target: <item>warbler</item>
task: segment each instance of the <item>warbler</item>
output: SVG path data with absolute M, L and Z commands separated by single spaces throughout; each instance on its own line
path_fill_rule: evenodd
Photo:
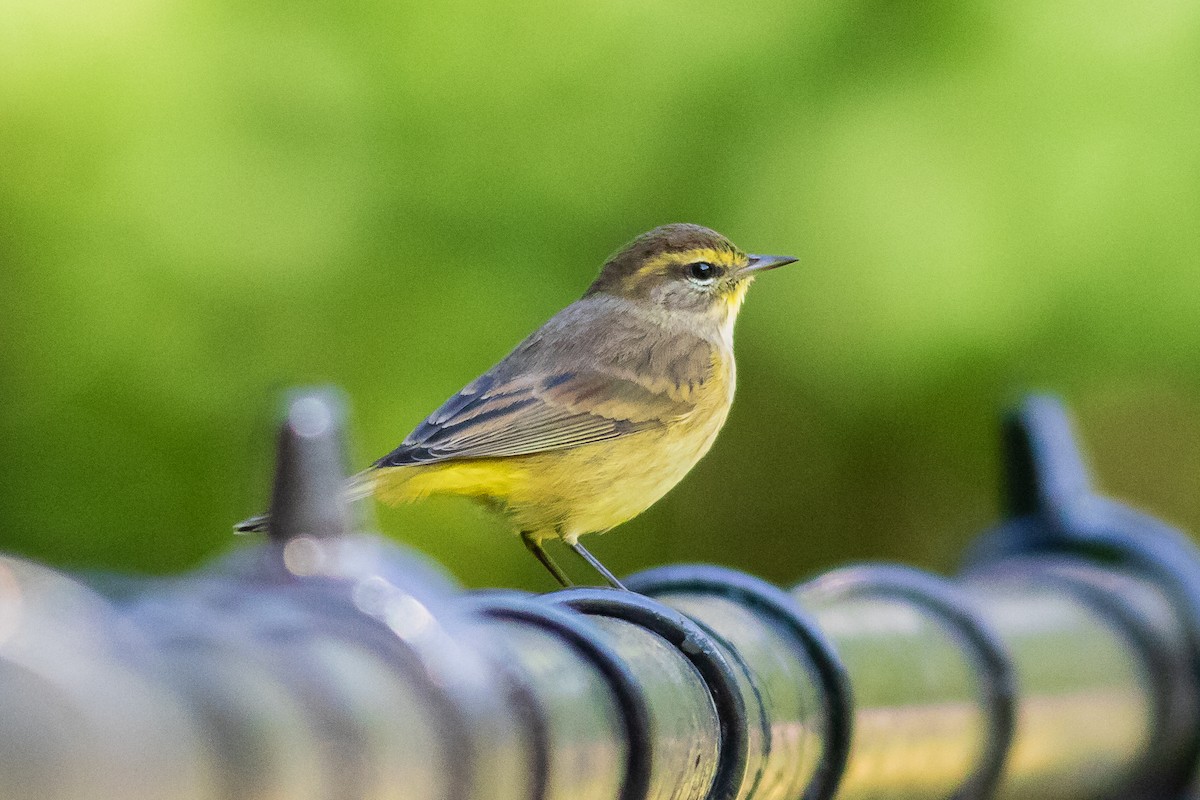
M 386 503 L 402 503 L 433 495 L 470 496 L 502 514 L 537 558 L 562 586 L 572 582 L 543 549 L 543 541 L 558 538 L 596 569 L 611 586 L 622 588 L 620 582 L 578 542 L 581 535 L 607 531 L 641 513 L 677 484 L 709 450 L 729 413 L 737 380 L 732 331 L 748 287 L 759 273 L 797 261 L 792 256 L 748 255 L 714 230 L 692 224 L 669 224 L 640 235 L 608 259 L 582 298 L 563 309 L 489 370 L 455 394 L 410 433 L 399 446 L 352 480 L 354 495 L 374 494 Z M 240 525 L 238 530 L 261 530 L 269 523 L 261 516 Z

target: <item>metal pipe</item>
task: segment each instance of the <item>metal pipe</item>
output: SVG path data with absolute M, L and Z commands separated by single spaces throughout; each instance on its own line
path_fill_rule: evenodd
M 792 592 L 800 604 L 811 612 L 846 665 L 854 695 L 854 731 L 847 765 L 837 795 L 840 799 L 874 797 L 883 792 L 896 798 L 945 797 L 970 798 L 990 796 L 1012 738 L 1014 685 L 1007 658 L 995 634 L 953 584 L 915 570 L 880 565 L 839 569 L 799 586 Z
M 468 596 L 410 552 L 353 529 L 344 501 L 337 399 L 325 393 L 289 399 L 281 432 L 270 541 L 242 550 L 190 578 L 162 581 L 79 580 L 18 559 L 0 557 L 0 796 L 19 798 L 365 798 L 419 800 L 825 800 L 829 798 L 1174 798 L 1184 792 L 1200 753 L 1200 552 L 1162 524 L 1092 494 L 1071 438 L 1053 404 L 1031 403 L 1010 427 L 1010 519 L 978 545 L 966 574 L 956 582 L 893 566 L 839 569 L 785 592 L 746 575 L 713 567 L 675 566 L 629 577 L 630 592 L 580 588 L 536 598 L 505 592 Z
M 809 800 L 830 797 L 844 766 L 849 739 L 850 693 L 841 661 L 819 629 L 784 592 L 747 574 L 709 566 L 678 566 L 652 570 L 628 577 L 627 585 L 687 614 L 709 632 L 738 667 L 739 683 L 749 719 L 749 763 L 738 796 L 778 800 L 803 797 Z
M 568 608 L 588 616 L 592 625 L 638 676 L 650 720 L 650 764 L 647 800 L 735 800 L 747 766 L 748 730 L 745 707 L 734 670 L 716 641 L 683 615 L 648 598 L 630 592 L 601 589 L 571 589 L 544 596 L 543 601 Z
M 202 728 L 183 702 L 160 686 L 146 664 L 154 655 L 137 629 L 122 618 L 102 596 L 69 577 L 19 558 L 0 558 L 0 795 L 17 800 L 60 798 L 200 800 L 212 796 L 220 778 L 219 767 L 203 745 Z
M 552 800 L 636 800 L 647 795 L 650 778 L 651 733 L 649 711 L 639 683 L 626 661 L 587 626 L 582 615 L 538 603 L 514 593 L 490 594 L 470 598 L 460 607 L 478 631 L 480 644 L 491 654 L 493 661 L 512 673 L 528 695 L 529 724 L 537 728 L 543 755 L 532 796 Z
M 1011 575 L 994 575 L 968 583 L 967 589 L 990 624 L 997 631 L 1014 666 L 1019 687 L 1016 735 L 996 798 L 1116 797 L 1128 783 L 1151 737 L 1153 698 L 1146 665 L 1136 648 L 1110 616 L 1068 588 L 1039 581 L 1036 572 Z

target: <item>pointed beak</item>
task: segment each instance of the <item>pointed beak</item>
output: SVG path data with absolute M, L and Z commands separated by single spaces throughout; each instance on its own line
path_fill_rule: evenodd
M 758 255 L 752 254 L 748 256 L 749 264 L 740 270 L 740 274 L 745 275 L 749 274 L 752 275 L 761 272 L 774 269 L 796 262 L 798 259 L 790 256 L 770 255 Z

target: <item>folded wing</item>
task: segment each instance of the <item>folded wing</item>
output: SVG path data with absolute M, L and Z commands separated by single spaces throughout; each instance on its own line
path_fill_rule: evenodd
M 398 448 L 374 464 L 378 467 L 420 465 L 455 459 L 507 457 L 567 449 L 613 439 L 636 432 L 663 427 L 688 415 L 694 405 L 668 393 L 651 390 L 639 382 L 597 371 L 568 371 L 534 379 L 520 374 L 506 379 L 488 372 L 447 401 L 411 433 Z

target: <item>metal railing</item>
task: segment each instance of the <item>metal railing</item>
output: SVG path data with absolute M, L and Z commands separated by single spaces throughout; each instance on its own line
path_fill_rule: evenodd
M 507 591 L 466 593 L 417 555 L 378 537 L 358 533 L 340 493 L 344 478 L 338 402 L 311 392 L 291 398 L 280 435 L 271 538 L 189 576 L 167 580 L 86 579 L 16 558 L 0 558 L 0 796 L 7 798 L 195 798 L 395 798 L 399 800 L 817 800 L 825 798 L 1175 798 L 1189 793 L 1200 746 L 1200 560 L 1186 536 L 1092 492 L 1062 408 L 1051 399 L 1030 398 L 1007 423 L 1008 520 L 980 538 L 962 575 L 950 580 L 900 566 L 864 565 L 835 570 L 785 590 L 748 575 L 712 566 L 668 566 L 627 577 L 628 591 L 580 588 L 539 596 Z

